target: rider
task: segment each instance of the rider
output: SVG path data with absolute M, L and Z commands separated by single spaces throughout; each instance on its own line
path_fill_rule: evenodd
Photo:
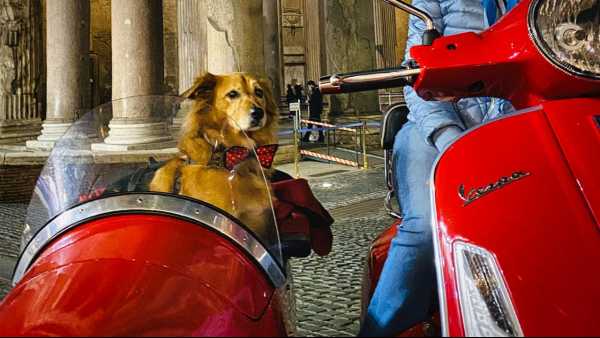
M 427 319 L 435 293 L 435 279 L 430 207 L 430 174 L 436 157 L 442 151 L 466 129 L 500 115 L 515 111 L 512 105 L 504 100 L 492 98 L 478 98 L 464 99 L 457 102 L 428 102 L 421 99 L 412 88 L 406 86 L 405 97 L 410 112 L 408 121 L 396 136 L 394 148 L 395 189 L 404 212 L 404 218 L 391 245 L 381 276 L 371 301 L 360 335 L 365 336 L 390 336 L 406 330 Z M 434 20 L 437 29 L 445 36 L 468 31 L 481 31 L 495 21 L 497 17 L 516 4 L 517 0 L 413 0 L 413 5 L 429 13 Z M 410 18 L 406 60 L 411 46 L 419 45 L 426 25 L 414 16 Z

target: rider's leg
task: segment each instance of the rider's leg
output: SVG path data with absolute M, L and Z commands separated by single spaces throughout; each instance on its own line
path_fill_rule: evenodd
M 433 299 L 435 283 L 433 249 L 430 213 L 430 175 L 433 163 L 438 153 L 436 148 L 426 143 L 419 134 L 414 123 L 408 122 L 397 135 L 394 146 L 395 186 L 404 214 L 404 218 L 397 235 L 393 240 L 379 281 L 371 301 L 360 335 L 365 336 L 389 336 L 403 331 L 426 319 Z

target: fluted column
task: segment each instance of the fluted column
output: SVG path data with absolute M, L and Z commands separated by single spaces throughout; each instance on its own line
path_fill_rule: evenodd
M 396 42 L 396 51 L 397 59 L 403 60 L 405 56 L 406 45 L 408 37 L 409 16 L 406 12 L 399 10 L 395 10 Z M 410 3 L 413 1 L 411 0 L 405 0 L 405 2 Z
M 192 84 L 195 78 L 201 73 L 207 69 L 207 11 L 206 0 L 177 0 L 178 43 L 179 71 L 179 93 L 185 92 Z
M 305 15 L 306 47 L 305 53 L 306 57 L 306 77 L 310 80 L 317 81 L 321 76 L 325 75 L 326 65 L 324 38 L 323 6 L 324 2 L 320 0 L 304 0 L 305 7 L 304 11 Z
M 169 127 L 160 110 L 163 108 L 160 103 L 147 97 L 151 95 L 161 95 L 163 91 L 164 62 L 162 18 L 163 20 L 162 0 L 126 0 L 112 3 L 111 9 L 112 39 L 112 82 L 113 117 L 109 125 L 109 135 L 102 144 L 93 144 L 92 149 L 98 151 L 119 151 L 139 149 L 152 149 L 174 146 L 174 141 L 169 132 Z
M 89 80 L 90 4 L 89 0 L 47 0 L 46 5 L 47 20 L 46 39 L 46 53 L 47 87 L 46 91 L 47 103 L 46 120 L 44 121 L 42 135 L 35 141 L 26 142 L 29 148 L 51 148 L 54 144 L 66 131 L 82 112 L 89 108 L 91 90 Z
M 191 87 L 196 77 L 203 72 L 207 70 L 207 0 L 177 0 L 178 61 L 178 93 L 181 94 Z M 184 117 L 184 110 L 174 119 L 173 124 L 172 133 L 176 137 L 181 127 Z
M 31 0 L 26 0 L 17 2 L 5 1 L 0 1 L 0 144 L 15 144 L 38 137 L 40 130 L 40 108 L 39 91 L 41 75 L 43 70 L 41 24 L 41 7 L 39 1 Z
M 281 59 L 280 22 L 280 0 L 263 0 L 264 45 L 265 71 L 272 84 L 274 96 L 278 101 L 282 94 L 282 87 L 281 83 L 282 75 Z
M 375 31 L 376 64 L 378 68 L 385 68 L 397 66 L 402 60 L 396 58 L 396 26 L 395 9 L 391 5 L 387 4 L 380 0 L 373 0 L 373 8 Z
M 398 66 L 402 61 L 404 57 L 398 57 L 397 50 L 397 40 L 396 33 L 397 29 L 395 8 L 387 4 L 380 0 L 373 0 L 373 10 L 374 18 L 375 38 L 376 64 L 377 68 L 388 68 Z M 383 89 L 378 91 L 379 103 L 380 110 L 385 111 L 393 104 L 403 101 L 402 87 L 395 88 Z
M 207 46 L 211 46 L 207 52 L 207 67 L 209 71 L 219 74 L 233 72 L 248 72 L 262 76 L 266 76 L 265 67 L 263 28 L 263 0 L 220 0 L 218 1 L 208 1 Z

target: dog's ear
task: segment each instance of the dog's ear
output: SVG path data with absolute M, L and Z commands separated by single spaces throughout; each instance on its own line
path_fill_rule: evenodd
M 208 100 L 212 96 L 217 83 L 217 77 L 210 73 L 206 72 L 198 77 L 196 79 L 191 87 L 181 95 L 186 98 L 195 100 L 202 99 Z

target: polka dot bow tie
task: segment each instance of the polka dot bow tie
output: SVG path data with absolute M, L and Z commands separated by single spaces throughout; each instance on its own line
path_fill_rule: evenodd
M 245 160 L 253 155 L 252 150 L 244 147 L 235 146 L 230 148 L 226 150 L 225 163 L 225 168 L 229 170 L 233 170 L 236 166 Z M 268 145 L 260 146 L 255 149 L 256 154 L 260 163 L 263 168 L 267 169 L 271 168 L 275 155 L 278 149 L 277 143 L 272 145 Z

